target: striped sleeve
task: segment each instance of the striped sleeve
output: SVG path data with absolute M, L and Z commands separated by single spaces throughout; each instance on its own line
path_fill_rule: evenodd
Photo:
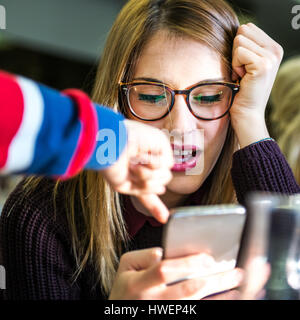
M 99 157 L 99 149 L 106 142 L 98 138 L 100 133 L 106 130 L 115 130 L 122 128 L 122 133 L 126 138 L 126 132 L 123 122 L 124 118 L 110 109 L 92 103 L 86 94 L 79 90 L 73 89 L 66 90 L 62 93 L 26 78 L 0 71 L 0 174 L 7 174 L 17 173 L 28 174 L 47 175 L 56 178 L 66 179 L 73 176 L 85 167 L 96 170 L 100 170 L 107 166 Z M 121 141 L 114 160 L 116 161 L 126 145 L 126 140 L 117 134 L 117 141 Z

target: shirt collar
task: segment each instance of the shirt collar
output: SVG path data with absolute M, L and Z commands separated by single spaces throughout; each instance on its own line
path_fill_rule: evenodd
M 130 196 L 126 195 L 121 195 L 123 200 L 123 212 L 124 218 L 126 222 L 129 235 L 133 238 L 144 225 L 147 221 L 149 223 L 154 227 L 160 227 L 163 225 L 154 218 L 149 216 L 147 216 L 137 210 L 132 203 Z M 203 192 L 206 184 L 205 182 L 197 191 L 193 193 L 187 198 L 182 206 L 186 206 L 201 205 L 201 201 L 203 196 Z
M 130 196 L 124 195 L 122 195 L 124 203 L 124 208 L 123 212 L 124 218 L 126 222 L 129 235 L 133 238 L 137 233 L 144 225 L 147 221 L 154 227 L 158 227 L 163 225 L 154 218 L 149 216 L 147 216 L 137 210 L 132 203 Z

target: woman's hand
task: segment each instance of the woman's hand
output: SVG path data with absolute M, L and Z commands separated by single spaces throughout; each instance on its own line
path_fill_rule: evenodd
M 150 249 L 139 250 L 128 252 L 122 256 L 113 287 L 109 297 L 110 300 L 119 299 L 133 300 L 137 299 L 141 300 L 192 299 L 201 299 L 209 295 L 231 289 L 240 285 L 243 274 L 241 269 L 235 269 L 223 272 L 214 273 L 220 268 L 213 258 L 205 254 L 198 254 L 180 258 L 162 260 L 162 248 L 152 248 Z M 167 286 L 167 284 L 192 275 L 189 279 Z
M 233 71 L 233 81 L 241 77 L 240 86 L 240 90 L 236 96 L 230 111 L 232 124 L 240 143 L 241 147 L 243 147 L 259 140 L 269 137 L 265 122 L 265 110 L 278 69 L 283 56 L 283 50 L 281 46 L 272 39 L 264 32 L 252 23 L 248 23 L 239 27 L 233 46 L 233 59 L 232 63 Z
M 165 193 L 165 186 L 172 178 L 171 169 L 174 163 L 173 154 L 170 142 L 165 134 L 158 129 L 136 121 L 126 119 L 125 122 L 128 134 L 128 143 L 126 148 L 116 163 L 102 171 L 103 176 L 117 192 L 136 196 L 148 211 L 159 221 L 163 223 L 167 221 L 169 213 L 168 209 L 160 199 L 158 195 Z

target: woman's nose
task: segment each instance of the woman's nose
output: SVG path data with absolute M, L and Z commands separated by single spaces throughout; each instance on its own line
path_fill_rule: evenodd
M 172 131 L 176 130 L 177 133 L 183 135 L 196 129 L 197 127 L 197 119 L 193 116 L 188 107 L 186 100 L 185 95 L 176 95 L 175 97 L 175 101 L 172 109 L 170 113 L 166 116 L 165 120 L 166 122 L 164 126 L 167 130 Z

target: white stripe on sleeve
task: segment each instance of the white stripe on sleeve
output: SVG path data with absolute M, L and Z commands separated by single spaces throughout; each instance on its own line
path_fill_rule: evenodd
M 13 172 L 26 170 L 32 163 L 34 156 L 36 140 L 42 124 L 43 123 L 44 107 L 44 103 L 42 95 L 37 85 L 33 81 L 19 76 L 16 79 L 23 93 L 24 105 L 23 118 L 19 128 L 9 147 L 8 156 L 5 167 L 3 169 L 3 173 L 13 173 Z

